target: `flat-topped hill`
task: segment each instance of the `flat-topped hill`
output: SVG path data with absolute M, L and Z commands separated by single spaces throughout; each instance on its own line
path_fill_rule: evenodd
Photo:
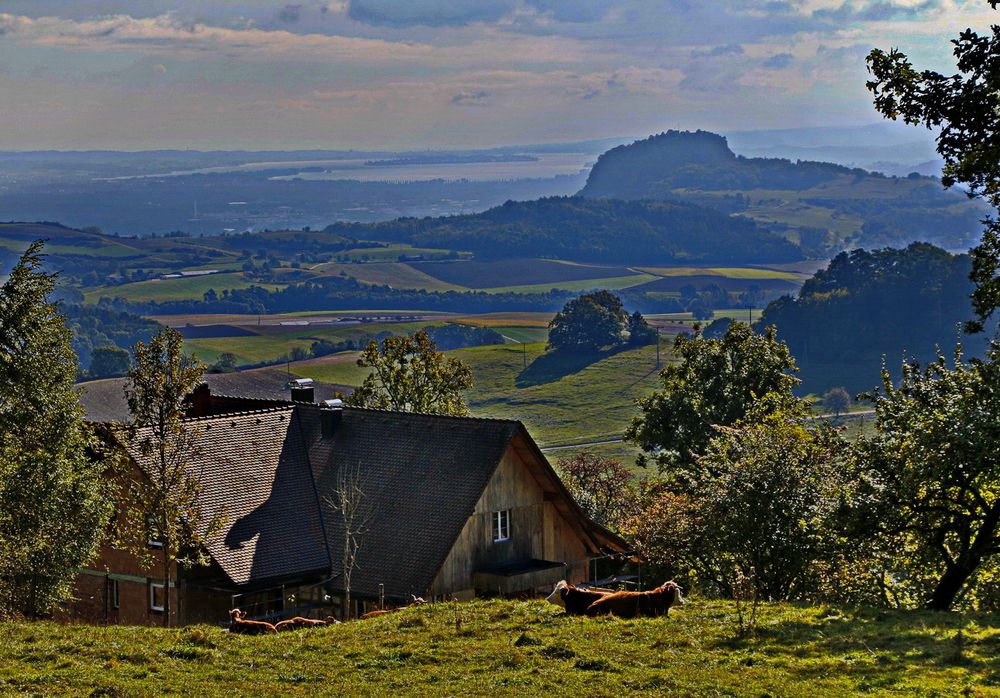
M 673 201 L 688 201 L 748 218 L 801 244 L 807 254 L 821 255 L 847 247 L 901 245 L 917 240 L 933 242 L 949 249 L 966 246 L 978 238 L 985 209 L 958 191 L 945 190 L 937 179 L 916 174 L 900 178 L 829 163 L 773 158 L 745 158 L 732 152 L 725 137 L 705 131 L 690 132 L 670 131 L 609 150 L 598 158 L 580 195 L 588 198 Z

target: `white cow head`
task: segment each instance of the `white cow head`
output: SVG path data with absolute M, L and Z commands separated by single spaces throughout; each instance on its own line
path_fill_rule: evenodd
M 555 586 L 553 592 L 545 600 L 560 607 L 565 608 L 565 603 L 562 594 L 563 591 L 567 589 L 569 585 L 565 580 L 560 580 Z

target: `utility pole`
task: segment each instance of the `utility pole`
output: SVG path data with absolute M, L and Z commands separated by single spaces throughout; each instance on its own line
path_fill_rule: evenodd
M 523 341 L 519 343 L 521 343 L 522 349 L 523 369 L 526 370 L 526 345 Z
M 656 368 L 659 369 L 660 367 L 660 329 L 658 326 L 656 329 L 657 338 L 656 345 Z

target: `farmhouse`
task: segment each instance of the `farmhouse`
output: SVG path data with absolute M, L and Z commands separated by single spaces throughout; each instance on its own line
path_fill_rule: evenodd
M 343 519 L 331 504 L 339 475 L 348 472 L 356 476 L 369 514 L 350 582 L 357 613 L 379 603 L 402 604 L 414 597 L 468 599 L 478 595 L 529 595 L 549 590 L 556 580 L 587 581 L 592 559 L 620 558 L 628 552 L 625 541 L 583 516 L 521 422 L 381 411 L 344 407 L 340 403 L 219 397 L 203 386 L 192 398 L 189 425 L 198 434 L 199 446 L 188 467 L 198 474 L 203 488 L 202 509 L 207 513 L 223 512 L 226 525 L 208 539 L 209 567 L 180 568 L 170 604 L 175 623 L 222 622 L 233 605 L 257 618 L 338 613 L 343 586 Z M 144 568 L 127 553 L 109 547 L 79 576 L 71 614 L 97 623 L 161 624 L 164 590 L 156 568 Z M 132 454 L 135 476 L 141 476 L 141 457 Z M 307 390 L 300 390 L 296 400 L 311 398 Z

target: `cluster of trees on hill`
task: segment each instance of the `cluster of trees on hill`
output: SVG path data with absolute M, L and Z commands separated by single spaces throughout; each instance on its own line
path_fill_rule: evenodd
M 626 311 L 620 298 L 609 291 L 599 291 L 594 293 L 584 294 L 568 302 L 549 324 L 548 349 L 556 351 L 583 352 L 594 352 L 605 348 L 625 345 L 640 346 L 652 343 L 657 340 L 656 330 L 650 326 L 639 311 L 630 314 Z
M 577 197 L 552 197 L 526 202 L 509 202 L 479 214 L 436 218 L 406 219 L 368 225 L 339 223 L 327 227 L 326 231 L 359 238 L 408 242 L 418 246 L 468 250 L 483 258 L 520 257 L 545 257 L 594 262 L 635 262 L 638 258 L 648 263 L 694 262 L 742 263 L 794 261 L 802 258 L 799 250 L 789 241 L 765 231 L 749 220 L 731 217 L 715 210 L 687 203 L 659 202 L 594 201 Z
M 97 369 L 91 372 L 91 377 L 98 378 L 124 374 L 120 352 L 114 352 L 115 348 L 123 351 L 137 341 L 148 341 L 160 328 L 159 324 L 135 314 L 112 308 L 106 305 L 64 304 L 63 311 L 72 333 L 72 347 L 78 357 L 80 368 L 84 370 Z M 92 360 L 97 356 L 101 357 L 97 367 L 92 367 Z M 124 365 L 128 365 L 127 356 Z
M 938 346 L 949 346 L 959 337 L 961 324 L 971 316 L 970 296 L 976 287 L 968 278 L 972 267 L 969 255 L 954 255 L 926 243 L 914 243 L 905 249 L 859 250 L 840 254 L 805 283 L 795 298 L 787 296 L 768 304 L 759 322 L 760 327 L 775 326 L 799 361 L 805 390 L 817 392 L 842 384 L 856 392 L 869 389 L 878 379 L 880 363 L 885 356 L 893 366 L 904 356 L 921 361 L 933 360 Z M 967 352 L 981 356 L 989 341 L 981 334 L 965 339 Z

